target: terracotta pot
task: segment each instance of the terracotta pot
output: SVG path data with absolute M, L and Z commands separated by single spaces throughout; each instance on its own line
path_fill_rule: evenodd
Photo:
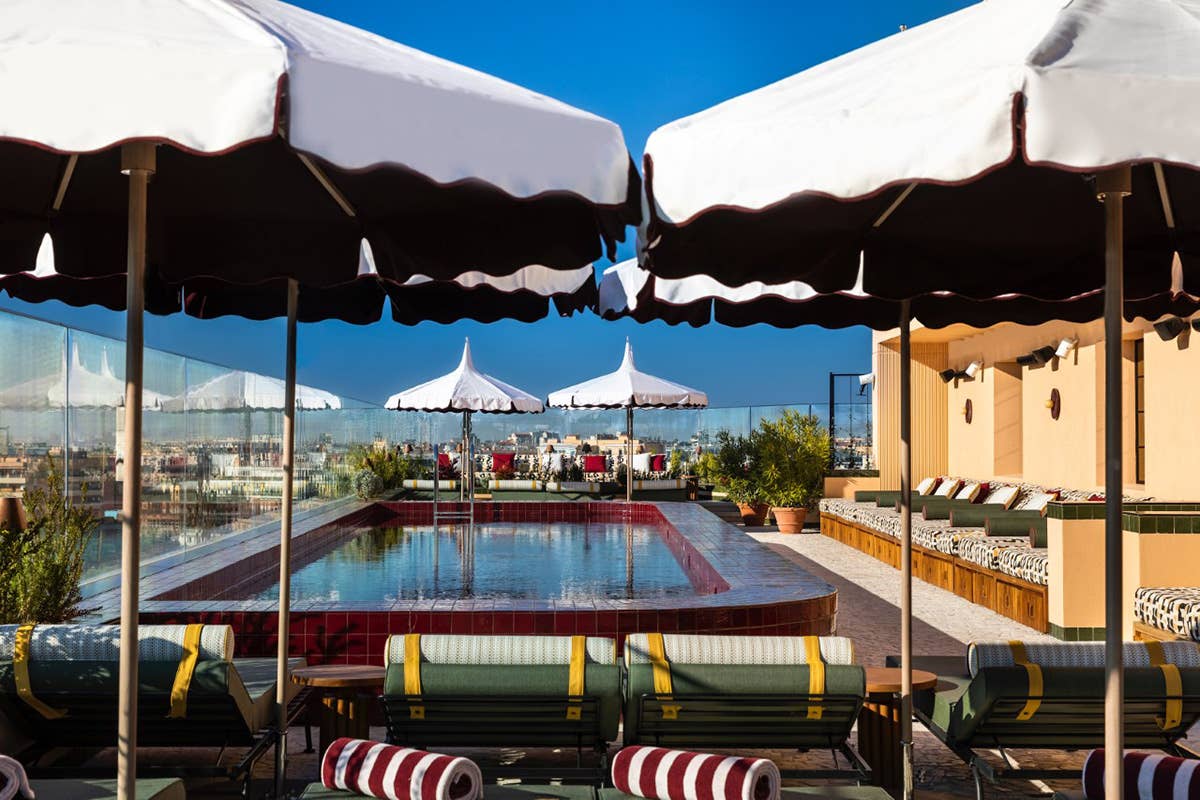
M 744 526 L 755 527 L 763 525 L 769 506 L 765 504 L 750 504 L 738 503 L 738 508 L 741 515 L 742 522 Z
M 801 534 L 806 516 L 807 509 L 802 507 L 774 507 L 770 510 L 781 533 L 786 534 Z

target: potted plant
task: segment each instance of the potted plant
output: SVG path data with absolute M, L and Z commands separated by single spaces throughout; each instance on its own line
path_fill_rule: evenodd
M 771 505 L 771 512 L 781 533 L 800 533 L 807 513 L 823 495 L 824 479 L 829 459 L 830 443 L 827 430 L 816 416 L 804 415 L 789 409 L 776 421 L 761 421 L 757 439 L 762 498 Z
M 717 449 L 712 474 L 717 483 L 726 493 L 730 501 L 738 505 L 743 524 L 747 526 L 762 525 L 769 507 L 763 498 L 758 469 L 758 433 L 753 431 L 747 436 L 734 436 L 723 430 L 717 436 Z

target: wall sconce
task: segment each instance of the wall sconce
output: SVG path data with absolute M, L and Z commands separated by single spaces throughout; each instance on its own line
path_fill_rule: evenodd
M 1200 317 L 1191 320 L 1191 325 L 1194 331 L 1200 332 Z
M 1065 358 L 1074 350 L 1078 343 L 1078 339 L 1062 339 L 1055 350 L 1055 356 L 1058 358 Z
M 1058 420 L 1061 413 L 1061 396 L 1059 390 L 1056 388 L 1051 391 L 1050 398 L 1046 401 L 1046 406 L 1050 411 L 1051 420 Z
M 962 410 L 964 417 L 965 424 L 971 424 L 973 419 L 973 405 L 971 399 L 967 399 Z
M 1037 357 L 1031 354 L 1017 356 L 1016 362 L 1022 366 L 1029 366 L 1038 363 Z
M 942 381 L 947 384 L 954 380 L 959 374 L 955 369 L 947 369 L 939 372 L 939 376 Z
M 873 386 L 875 379 L 874 372 L 870 373 L 866 373 L 858 376 L 860 387 L 859 396 L 863 396 L 869 386 Z
M 1170 341 L 1176 338 L 1187 329 L 1188 323 L 1184 320 L 1178 317 L 1172 317 L 1167 319 L 1154 323 L 1153 327 L 1156 332 L 1162 341 Z
M 972 361 L 963 371 L 963 376 L 969 379 L 973 379 L 982 366 L 982 361 Z
M 1050 345 L 1035 349 L 1032 353 L 1037 363 L 1047 363 L 1056 356 L 1056 349 Z

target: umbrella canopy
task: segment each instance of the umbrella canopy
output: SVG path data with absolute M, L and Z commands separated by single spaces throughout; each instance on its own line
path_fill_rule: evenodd
M 738 328 L 761 322 L 785 329 L 810 324 L 833 329 L 861 325 L 882 331 L 897 327 L 901 302 L 872 297 L 861 290 L 862 273 L 852 290 L 821 295 L 801 280 L 769 285 L 758 280 L 732 287 L 704 274 L 671 279 L 653 275 L 632 259 L 604 270 L 599 288 L 598 314 L 607 319 L 629 317 L 643 323 L 654 320 L 697 327 L 714 322 Z M 1098 319 L 1103 313 L 1103 290 L 1095 290 L 1067 300 L 1047 301 L 1016 295 L 1001 296 L 985 302 L 940 291 L 911 299 L 911 314 L 926 328 L 940 328 L 961 323 L 983 328 L 1003 322 L 1031 325 L 1057 320 L 1082 323 Z M 1125 316 L 1131 320 L 1140 317 L 1152 320 L 1165 315 L 1188 316 L 1200 309 L 1200 299 L 1182 292 L 1170 292 L 1125 302 Z
M 161 409 L 168 412 L 199 411 L 269 410 L 285 408 L 286 386 L 284 380 L 240 371 L 232 371 L 218 376 L 190 389 L 184 394 L 165 400 Z M 304 410 L 318 410 L 341 409 L 341 399 L 329 392 L 297 384 L 295 388 L 295 407 Z
M 669 278 L 704 272 L 728 284 L 803 280 L 822 293 L 850 288 L 864 252 L 864 290 L 873 295 L 900 299 L 942 290 L 984 299 L 1011 292 L 1043 299 L 1068 299 L 1104 286 L 1104 217 L 1094 177 L 1096 172 L 1132 163 L 1132 195 L 1126 199 L 1126 294 L 1135 298 L 1169 290 L 1172 256 L 1180 253 L 1186 289 L 1200 295 L 1200 145 L 1200 26 L 1186 3 L 1169 0 L 1118 0 L 1064 3 L 1053 0 L 986 2 L 903 32 L 656 130 L 648 140 L 645 158 L 648 218 L 643 238 L 652 271 Z
M 642 372 L 636 368 L 631 344 L 627 339 L 621 366 L 614 372 L 550 393 L 548 400 L 549 406 L 571 408 L 702 408 L 708 405 L 707 395 L 703 392 Z
M 384 403 L 387 409 L 407 411 L 504 413 L 542 413 L 545 406 L 538 398 L 481 372 L 475 368 L 471 354 L 469 340 L 467 340 L 458 367 L 450 373 L 393 395 Z
M 354 324 L 370 324 L 381 319 L 386 300 L 390 305 L 393 320 L 410 326 L 426 320 L 449 324 L 466 318 L 485 323 L 508 318 L 530 322 L 546 317 L 552 304 L 560 316 L 567 316 L 595 305 L 596 291 L 593 266 L 588 264 L 572 270 L 559 270 L 537 265 L 523 267 L 505 275 L 490 275 L 476 270 L 465 271 L 447 280 L 416 274 L 401 282 L 380 278 L 370 243 L 364 239 L 360 244 L 358 273 L 353 281 L 317 290 L 301 291 L 298 300 L 298 321 L 315 322 L 335 319 Z M 208 278 L 188 280 L 183 291 L 186 313 L 202 318 L 236 315 L 251 319 L 267 319 L 287 315 L 287 280 L 277 279 L 240 287 L 231 292 L 227 282 Z
M 636 215 L 637 177 L 616 124 L 499 79 L 274 0 L 205 0 L 184 4 L 137 0 L 104 6 L 77 0 L 52 5 L 22 0 L 5 8 L 6 48 L 0 63 L 0 96 L 6 97 L 4 121 L 0 125 L 0 216 L 0 273 L 30 269 L 43 234 L 54 233 L 60 273 L 78 278 L 124 274 L 126 187 L 118 173 L 121 142 L 161 142 L 150 212 L 149 270 L 171 284 L 195 277 L 235 275 L 244 284 L 282 276 L 321 286 L 347 282 L 356 275 L 359 240 L 370 238 L 383 275 L 400 281 L 418 273 L 447 279 L 470 267 L 499 275 L 529 264 L 574 269 L 599 258 L 603 239 L 612 248 Z
M 72 343 L 70 362 L 64 351 L 60 368 L 54 374 L 37 377 L 0 391 L 0 408 L 35 410 L 71 408 L 117 408 L 123 406 L 125 398 L 125 382 L 114 375 L 106 350 L 102 353 L 99 373 L 82 364 L 78 343 Z M 142 396 L 142 408 L 148 410 L 162 409 L 170 400 L 169 396 L 144 389 Z

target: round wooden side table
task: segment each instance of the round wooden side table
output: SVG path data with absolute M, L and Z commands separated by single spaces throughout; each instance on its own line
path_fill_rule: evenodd
M 866 696 L 858 718 L 858 752 L 872 768 L 872 783 L 890 789 L 901 788 L 903 781 L 903 770 L 900 737 L 901 723 L 899 692 L 901 688 L 902 669 L 888 667 L 866 667 Z M 935 688 L 937 681 L 935 673 L 913 669 L 912 674 L 913 691 Z
M 373 665 L 313 665 L 292 670 L 291 680 L 299 685 L 311 687 L 322 693 L 319 732 L 319 756 L 323 756 L 324 752 L 333 741 L 341 737 L 369 739 L 369 704 L 376 696 L 363 690 L 382 688 L 387 668 Z

